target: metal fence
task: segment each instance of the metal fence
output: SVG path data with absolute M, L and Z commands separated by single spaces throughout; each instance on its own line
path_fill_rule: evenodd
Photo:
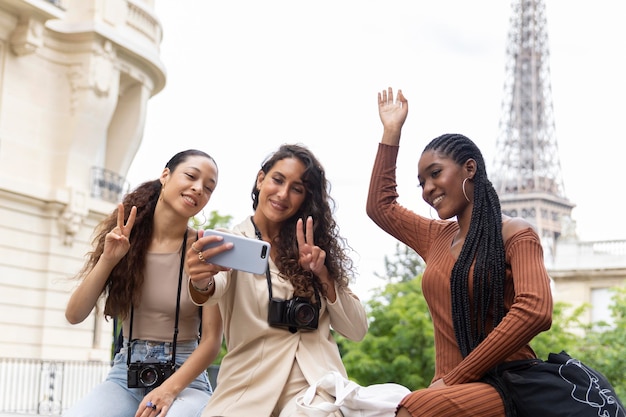
M 32 415 L 60 415 L 86 394 L 94 387 L 105 379 L 111 367 L 111 362 L 91 361 L 55 361 L 31 359 L 9 358 L 0 358 L 0 414 L 9 413 Z M 219 365 L 211 365 L 208 369 L 208 376 L 213 388 L 215 388 Z
M 88 361 L 51 361 L 31 359 L 7 358 L 0 358 L 0 413 L 18 413 L 34 415 L 59 415 L 87 393 L 96 385 L 104 380 L 111 367 L 110 362 Z

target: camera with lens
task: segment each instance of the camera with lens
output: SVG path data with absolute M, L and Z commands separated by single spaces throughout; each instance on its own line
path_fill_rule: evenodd
M 273 298 L 269 302 L 268 320 L 269 324 L 274 327 L 280 327 L 287 328 L 294 333 L 297 330 L 315 330 L 318 328 L 319 312 L 319 305 L 312 304 L 308 299 L 300 297 L 295 297 L 288 300 Z
M 155 388 L 159 386 L 169 377 L 175 372 L 175 365 L 170 361 L 160 361 L 152 359 L 149 359 L 145 361 L 139 361 L 129 364 L 127 370 L 127 386 L 130 388 Z

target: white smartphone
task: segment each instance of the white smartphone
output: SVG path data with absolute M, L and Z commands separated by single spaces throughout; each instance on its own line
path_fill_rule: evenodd
M 204 246 L 203 251 L 227 242 L 232 242 L 233 246 L 231 249 L 218 254 L 210 258 L 206 258 L 206 263 L 213 263 L 225 267 L 257 274 L 264 274 L 268 266 L 268 262 L 270 254 L 270 244 L 264 241 L 213 229 L 205 229 L 204 236 L 212 235 L 223 236 L 223 241 L 212 243 Z

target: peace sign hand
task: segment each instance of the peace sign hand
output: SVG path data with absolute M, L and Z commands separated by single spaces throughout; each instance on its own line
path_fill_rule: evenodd
M 314 244 L 313 219 L 309 215 L 306 225 L 306 238 L 303 228 L 303 222 L 300 218 L 296 225 L 296 232 L 299 251 L 299 263 L 304 269 L 312 272 L 319 280 L 324 289 L 324 295 L 329 301 L 334 303 L 336 299 L 336 293 L 334 283 L 329 275 L 327 267 L 325 266 L 326 252 Z
M 310 216 L 307 218 L 306 229 L 306 238 L 303 228 L 303 223 L 302 219 L 298 219 L 296 226 L 296 232 L 299 251 L 299 263 L 304 269 L 312 272 L 317 276 L 321 278 L 325 278 L 328 272 L 325 265 L 326 252 L 314 244 L 313 220 Z
M 117 220 L 117 226 L 110 231 L 105 237 L 104 249 L 102 256 L 103 258 L 111 260 L 116 263 L 124 257 L 130 248 L 130 243 L 129 238 L 135 221 L 137 210 L 136 206 L 132 206 L 128 219 L 126 223 L 124 223 L 124 207 L 122 203 L 118 203 Z

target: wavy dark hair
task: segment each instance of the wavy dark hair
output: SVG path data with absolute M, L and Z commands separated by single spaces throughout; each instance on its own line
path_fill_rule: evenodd
M 161 180 L 158 179 L 142 183 L 124 197 L 123 201 L 125 222 L 133 205 L 137 207 L 136 219 L 129 238 L 131 244 L 128 252 L 118 263 L 111 272 L 102 293 L 106 296 L 104 313 L 105 317 L 117 317 L 123 320 L 129 314 L 131 305 L 138 305 L 141 298 L 141 290 L 144 279 L 144 272 L 146 261 L 146 254 L 152 239 L 155 209 L 162 187 Z M 96 227 L 93 243 L 94 250 L 88 253 L 88 259 L 77 276 L 83 279 L 95 266 L 103 252 L 104 248 L 105 237 L 111 230 L 117 226 L 117 208 Z M 171 158 L 164 167 L 174 172 L 178 166 L 192 156 L 198 156 L 208 158 L 217 166 L 215 160 L 205 152 L 194 149 L 189 149 L 178 153 Z
M 313 278 L 313 274 L 303 269 L 298 262 L 299 254 L 295 230 L 298 219 L 302 219 L 306 222 L 307 217 L 312 216 L 314 223 L 314 243 L 326 252 L 325 264 L 331 277 L 337 282 L 340 287 L 346 287 L 349 283 L 349 277 L 354 275 L 354 268 L 352 260 L 348 255 L 350 248 L 346 240 L 339 235 L 339 228 L 333 216 L 335 203 L 330 194 L 331 184 L 327 181 L 324 168 L 310 150 L 303 145 L 295 144 L 283 144 L 277 151 L 272 154 L 262 163 L 261 169 L 266 175 L 278 161 L 288 158 L 295 158 L 302 162 L 306 168 L 301 178 L 306 190 L 306 196 L 298 212 L 284 222 L 278 236 L 271 243 L 277 252 L 276 264 L 283 277 L 291 282 L 294 288 L 294 295 L 301 297 L 307 297 L 314 301 L 314 288 L 319 288 L 325 296 L 328 289 L 321 286 L 319 280 Z M 259 191 L 255 180 L 251 194 L 253 210 L 257 210 Z

